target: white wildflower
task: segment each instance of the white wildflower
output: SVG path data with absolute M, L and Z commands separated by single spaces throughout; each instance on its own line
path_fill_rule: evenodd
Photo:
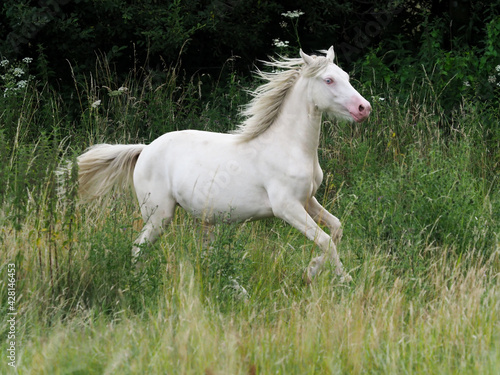
M 468 82 L 467 80 L 463 82 L 463 85 L 467 87 L 470 87 L 471 86 L 469 80 Z
M 97 101 L 93 102 L 91 106 L 93 107 L 91 108 L 96 108 L 101 104 L 101 100 L 95 100 Z
M 22 80 L 18 82 L 17 85 L 18 88 L 22 88 L 21 89 L 26 87 L 28 82 L 26 80 Z
M 243 286 L 239 284 L 237 280 L 231 277 L 229 277 L 229 281 L 231 282 L 231 285 L 227 285 L 223 287 L 223 290 L 228 289 L 228 288 L 233 290 L 234 296 L 239 300 L 244 300 L 244 301 L 248 300 L 250 296 L 248 292 Z
M 378 100 L 381 101 L 385 101 L 385 98 L 381 97 L 379 97 Z
M 288 25 L 286 21 L 281 21 L 279 24 L 281 28 L 286 28 Z
M 9 61 L 5 59 L 5 60 L 0 61 L 0 66 L 2 67 L 6 67 L 9 63 Z
M 297 18 L 304 14 L 305 13 L 299 10 L 294 10 L 296 11 L 288 11 L 285 13 L 281 13 L 281 15 L 287 18 L 294 19 L 292 18 Z
M 33 60 L 33 59 L 29 57 L 24 57 L 22 61 L 27 64 L 30 64 Z
M 488 82 L 491 83 L 495 83 L 496 81 L 496 76 L 492 75 L 488 77 Z
M 273 39 L 273 45 L 280 48 L 284 47 L 288 47 L 289 45 L 289 41 L 282 41 L 279 39 Z
M 500 65 L 497 65 L 495 68 L 496 71 L 500 73 Z
M 25 73 L 23 69 L 19 68 L 15 68 L 13 72 L 13 75 L 17 77 L 20 77 Z
M 123 86 L 121 86 L 117 91 L 121 93 L 125 93 L 128 92 L 128 88 Z

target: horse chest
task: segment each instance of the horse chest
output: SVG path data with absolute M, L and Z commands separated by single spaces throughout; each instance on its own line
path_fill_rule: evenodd
M 315 194 L 318 188 L 321 183 L 323 174 L 321 169 L 318 164 L 314 162 L 306 163 L 291 163 L 288 168 L 282 171 L 282 175 L 281 177 L 283 186 L 286 186 L 294 196 L 301 200 L 306 200 Z

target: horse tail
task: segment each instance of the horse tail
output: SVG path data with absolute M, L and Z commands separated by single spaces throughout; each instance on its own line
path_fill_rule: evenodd
M 130 145 L 119 145 L 99 144 L 89 148 L 81 155 L 77 159 L 79 192 L 84 201 L 87 201 L 101 197 L 105 195 L 115 186 L 122 188 L 132 185 L 133 172 L 139 156 L 146 146 L 142 144 Z

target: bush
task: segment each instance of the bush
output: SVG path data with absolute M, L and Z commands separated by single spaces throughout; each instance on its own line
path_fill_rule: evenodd
M 474 47 L 455 39 L 452 50 L 445 47 L 445 35 L 448 29 L 448 20 L 444 18 L 430 19 L 421 25 L 424 31 L 417 50 L 412 49 L 407 38 L 401 35 L 383 41 L 377 48 L 372 50 L 357 65 L 357 69 L 361 72 L 360 81 L 370 86 L 374 81 L 376 75 L 379 81 L 399 92 L 399 101 L 404 102 L 409 95 L 414 96 L 421 102 L 433 102 L 444 114 L 442 126 L 448 129 L 454 120 L 454 115 L 461 105 L 463 100 L 474 101 L 478 98 L 492 106 L 500 100 L 500 56 L 497 52 L 500 47 L 500 16 L 493 16 L 486 25 L 484 41 Z

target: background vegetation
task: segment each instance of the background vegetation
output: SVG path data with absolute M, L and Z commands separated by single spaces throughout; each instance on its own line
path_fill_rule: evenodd
M 0 373 L 81 374 L 145 373 L 192 374 L 457 373 L 496 374 L 500 367 L 499 194 L 500 5 L 496 2 L 459 2 L 467 18 L 443 1 L 311 1 L 307 3 L 268 1 L 17 1 L 5 0 L 0 13 L 0 257 L 0 353 L 7 353 L 8 263 L 16 264 L 16 369 L 10 368 L 5 354 L 0 361 Z M 212 250 L 202 250 L 198 226 L 180 209 L 166 236 L 147 250 L 150 260 L 140 272 L 131 266 L 130 248 L 142 225 L 135 199 L 129 193 L 115 194 L 105 204 L 77 205 L 74 170 L 61 177 L 56 171 L 94 142 L 149 142 L 165 132 L 188 128 L 227 132 L 239 121 L 238 108 L 250 99 L 244 90 L 260 84 L 251 78 L 250 68 L 255 59 L 278 53 L 295 56 L 300 45 L 306 52 L 325 48 L 334 43 L 339 64 L 352 75 L 353 85 L 372 103 L 373 111 L 368 123 L 348 124 L 325 120 L 319 155 L 326 177 L 317 198 L 344 223 L 344 236 L 339 252 L 354 281 L 349 285 L 341 284 L 329 267 L 308 287 L 301 282 L 301 274 L 316 250 L 300 233 L 277 220 L 218 226 Z M 56 180 L 63 179 L 63 194 Z

